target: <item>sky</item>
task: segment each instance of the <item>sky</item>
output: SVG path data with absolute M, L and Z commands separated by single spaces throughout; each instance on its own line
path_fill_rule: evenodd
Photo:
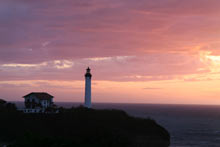
M 97 0 L 0 0 L 0 98 L 10 101 L 23 101 L 22 96 L 32 92 L 47 92 L 54 96 L 54 101 L 79 102 L 84 102 L 84 76 L 87 66 L 91 68 L 92 76 L 92 102 L 126 103 L 194 104 L 211 104 L 220 105 L 220 0 Z

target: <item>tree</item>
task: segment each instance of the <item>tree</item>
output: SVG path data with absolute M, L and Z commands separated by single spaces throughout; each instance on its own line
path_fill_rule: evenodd
M 0 105 L 3 105 L 7 102 L 5 100 L 1 99 L 0 100 Z
M 13 112 L 17 111 L 16 105 L 12 103 L 9 103 L 4 100 L 0 99 L 0 112 L 6 112 L 4 111 L 9 112 Z

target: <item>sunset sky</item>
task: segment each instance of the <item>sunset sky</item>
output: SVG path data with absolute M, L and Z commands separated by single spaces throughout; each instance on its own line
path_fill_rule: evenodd
M 55 96 L 55 101 L 62 101 L 83 102 L 84 98 L 84 77 L 85 69 L 89 66 L 92 70 L 92 101 L 97 102 L 126 103 L 148 103 L 191 104 L 216 104 L 220 105 L 220 0 L 62 0 L 0 0 L 0 98 L 10 101 L 23 101 L 22 97 L 30 92 L 47 92 Z

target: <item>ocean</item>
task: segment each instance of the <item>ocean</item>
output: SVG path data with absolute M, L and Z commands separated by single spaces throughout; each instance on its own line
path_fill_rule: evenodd
M 106 103 L 95 103 L 92 108 L 99 109 L 120 109 L 125 111 L 132 116 L 146 118 L 150 118 L 154 119 L 157 123 L 161 125 L 169 131 L 171 136 L 171 147 L 220 147 L 220 106 L 191 105 L 179 105 L 157 104 L 128 104 Z M 73 106 L 75 107 L 80 105 L 80 103 L 64 102 L 57 102 L 56 105 L 64 107 L 69 108 Z M 23 103 L 20 102 L 16 103 L 18 107 L 23 107 Z

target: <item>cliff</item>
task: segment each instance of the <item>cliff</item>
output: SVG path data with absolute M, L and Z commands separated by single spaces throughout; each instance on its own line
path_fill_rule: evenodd
M 68 109 L 60 108 L 60 113 L 56 114 L 24 114 L 19 112 L 9 111 L 0 111 L 0 131 L 0 142 L 10 142 L 9 146 L 24 147 L 61 147 L 59 146 L 67 147 L 74 147 L 72 146 L 81 147 L 114 147 L 118 146 L 125 147 L 168 147 L 170 143 L 170 136 L 167 130 L 159 125 L 153 120 L 149 119 L 135 118 L 128 115 L 123 111 L 119 110 L 102 110 L 88 109 L 81 107 L 75 108 Z

